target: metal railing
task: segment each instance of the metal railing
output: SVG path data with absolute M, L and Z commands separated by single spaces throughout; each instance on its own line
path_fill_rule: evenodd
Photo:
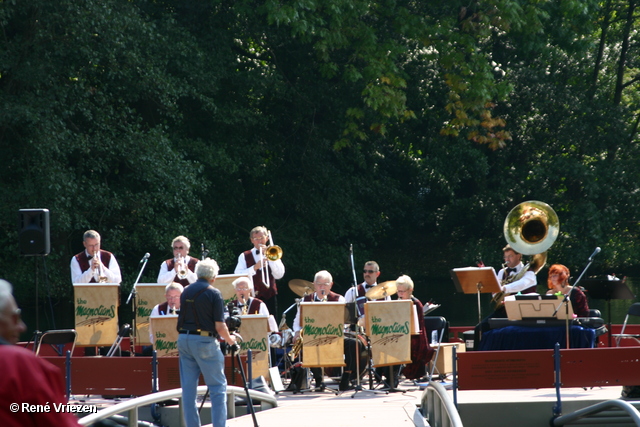
M 556 426 L 587 424 L 609 425 L 616 424 L 627 424 L 632 423 L 636 426 L 640 426 L 640 413 L 636 407 L 627 401 L 617 399 L 598 403 L 569 414 L 559 416 L 553 419 L 553 425 Z
M 457 409 L 452 399 L 445 388 L 439 382 L 430 381 L 421 398 L 421 406 L 423 414 L 431 427 L 462 427 L 463 425 Z
M 118 414 L 126 413 L 128 417 L 128 426 L 135 427 L 138 425 L 138 408 L 171 399 L 175 398 L 181 398 L 182 392 L 182 388 L 177 388 L 147 395 L 132 399 L 101 410 L 95 414 L 91 414 L 80 419 L 79 424 L 83 426 L 88 426 L 92 424 Z M 233 386 L 227 386 L 227 413 L 228 418 L 233 418 L 236 416 L 235 409 L 235 397 L 247 397 L 244 388 Z M 261 411 L 278 406 L 276 398 L 269 394 L 255 390 L 249 389 L 249 393 L 251 400 L 260 402 Z M 207 390 L 207 386 L 199 386 L 197 390 L 198 395 L 204 395 Z M 182 400 L 180 399 L 179 404 L 180 418 L 182 421 Z

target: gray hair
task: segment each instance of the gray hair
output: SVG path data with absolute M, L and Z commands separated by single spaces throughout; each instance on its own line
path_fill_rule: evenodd
M 172 246 L 176 241 L 181 242 L 185 245 L 186 249 L 189 250 L 190 248 L 190 242 L 188 238 L 184 236 L 181 235 L 176 237 L 172 240 Z
M 200 261 L 197 265 L 196 272 L 198 279 L 202 279 L 211 280 L 216 278 L 219 271 L 219 267 L 216 261 L 210 258 L 206 258 L 205 260 Z
M 183 285 L 179 283 L 175 282 L 170 282 L 165 288 L 165 294 L 169 292 L 171 290 L 178 290 L 182 293 L 184 289 Z
M 314 277 L 314 282 L 315 284 L 318 280 L 319 279 L 326 279 L 331 283 L 333 283 L 333 279 L 331 274 L 327 271 L 326 270 L 322 270 L 322 271 L 317 272 Z
M 236 286 L 241 283 L 246 282 L 247 285 L 249 289 L 253 292 L 254 288 L 254 285 L 252 280 L 245 276 L 243 276 L 236 279 L 232 282 L 234 289 L 238 287 Z
M 267 237 L 268 233 L 268 229 L 266 227 L 262 226 L 255 226 L 250 232 L 250 238 L 252 238 L 254 234 L 260 233 Z
M 101 241 L 101 237 L 99 233 L 97 231 L 93 230 L 87 230 L 83 235 L 83 241 L 85 241 L 89 238 L 98 239 L 96 240 Z
M 412 279 L 408 276 L 407 275 L 403 275 L 397 278 L 396 281 L 396 287 L 400 285 L 402 285 L 406 286 L 407 290 L 413 291 L 414 287 L 414 283 Z
M 13 297 L 12 292 L 12 286 L 7 280 L 0 279 L 0 311 L 4 310 L 11 301 Z

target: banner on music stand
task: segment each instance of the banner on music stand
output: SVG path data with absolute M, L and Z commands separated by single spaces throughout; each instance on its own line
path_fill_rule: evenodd
M 344 321 L 345 302 L 301 302 L 300 307 L 301 322 L 303 335 L 302 362 L 302 367 L 340 367 L 345 366 L 344 357 Z
M 149 318 L 155 305 L 165 302 L 165 289 L 168 284 L 152 283 L 140 283 L 136 285 L 137 304 L 136 302 L 136 335 L 137 339 L 136 343 L 140 345 L 147 345 L 151 344 L 149 337 Z
M 268 322 L 268 316 L 264 315 L 244 315 L 239 317 L 241 318 L 241 325 L 238 331 L 243 340 L 239 342 L 241 355 L 246 355 L 250 348 L 252 352 L 252 379 L 262 376 L 269 379 L 269 369 L 270 365 L 269 360 L 270 348 L 268 338 L 269 325 Z
M 77 332 L 77 346 L 101 346 L 112 345 L 116 340 L 119 329 L 118 321 L 119 283 L 79 283 L 73 284 L 74 290 L 75 322 L 75 328 Z
M 178 356 L 177 342 L 178 338 L 177 323 L 178 315 L 154 315 L 149 318 L 150 326 L 153 333 L 154 341 L 153 345 L 158 357 Z
M 413 313 L 412 308 L 414 303 L 410 300 L 396 300 L 394 301 L 370 301 L 365 304 L 365 318 L 366 332 L 371 342 L 372 358 L 376 367 L 411 363 L 411 353 L 410 349 Z
M 237 278 L 244 277 L 250 277 L 245 274 L 241 275 L 235 274 L 224 274 L 217 276 L 213 286 L 219 290 L 224 301 L 225 306 L 236 298 L 235 289 L 232 284 Z

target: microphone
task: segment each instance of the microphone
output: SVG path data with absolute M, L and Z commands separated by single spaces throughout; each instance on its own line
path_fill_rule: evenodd
M 140 261 L 140 263 L 141 263 L 149 259 L 150 255 L 150 253 L 146 253 Z
M 589 258 L 588 261 L 593 261 L 593 259 L 601 250 L 601 248 L 600 247 L 596 247 L 594 251 Z

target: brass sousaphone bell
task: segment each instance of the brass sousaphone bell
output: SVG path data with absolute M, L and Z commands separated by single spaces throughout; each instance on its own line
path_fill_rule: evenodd
M 541 254 L 547 251 L 554 243 L 559 233 L 559 222 L 558 217 L 554 210 L 546 203 L 538 201 L 527 201 L 521 203 L 512 209 L 505 219 L 503 230 L 506 241 L 515 251 L 525 255 L 532 255 Z
M 516 275 L 502 281 L 502 286 L 522 277 L 528 271 L 532 271 L 536 274 L 542 269 L 546 262 L 547 256 L 546 252 L 554 243 L 559 233 L 559 222 L 558 217 L 554 210 L 546 203 L 532 200 L 521 203 L 512 209 L 505 219 L 503 230 L 506 241 L 513 250 L 524 255 L 532 255 L 532 260 Z M 501 305 L 505 295 L 502 291 L 493 296 L 492 302 L 496 308 Z

